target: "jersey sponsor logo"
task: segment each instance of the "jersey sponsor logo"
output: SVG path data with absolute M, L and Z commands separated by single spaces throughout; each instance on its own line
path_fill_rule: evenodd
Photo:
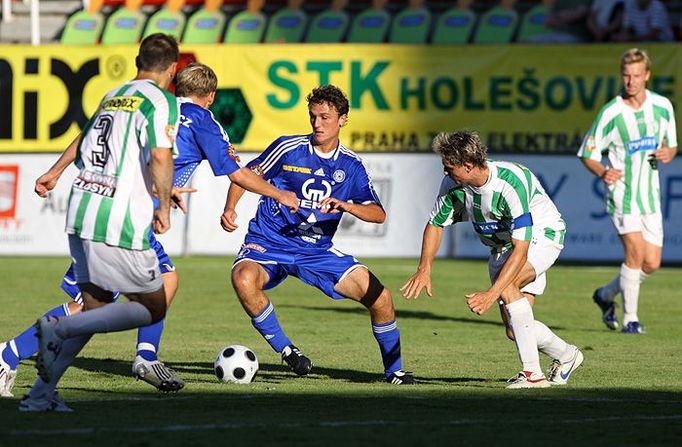
M 311 168 L 288 165 L 282 165 L 282 169 L 287 172 L 293 172 L 298 173 L 311 174 L 312 172 Z
M 139 108 L 144 101 L 144 98 L 132 96 L 116 96 L 105 100 L 102 105 L 102 108 L 107 111 L 118 111 L 133 112 L 139 109 Z
M 236 150 L 233 145 L 229 145 L 227 151 L 229 158 L 236 162 L 236 163 L 240 163 L 240 157 L 237 155 Z
M 473 222 L 473 226 L 475 231 L 480 234 L 493 234 L 510 230 L 510 225 L 508 222 L 500 221 L 498 222 Z
M 245 244 L 242 248 L 242 250 L 247 249 L 252 249 L 261 253 L 265 253 L 267 251 L 265 248 L 258 244 L 254 243 L 247 243 L 249 244 Z
M 332 177 L 335 182 L 340 183 L 344 181 L 346 177 L 346 175 L 344 171 L 342 170 L 335 170 Z
M 311 178 L 302 183 L 301 191 L 304 199 L 301 199 L 300 207 L 313 209 L 320 208 L 319 202 L 329 197 L 330 197 L 332 188 L 329 182 L 323 179 Z
M 74 188 L 100 195 L 106 197 L 113 197 L 116 191 L 117 179 L 118 178 L 89 171 L 83 171 L 74 181 L 73 186 Z
M 656 150 L 659 145 L 658 138 L 654 136 L 645 136 L 645 137 L 635 140 L 628 142 L 627 149 L 630 155 L 631 155 L 639 151 Z

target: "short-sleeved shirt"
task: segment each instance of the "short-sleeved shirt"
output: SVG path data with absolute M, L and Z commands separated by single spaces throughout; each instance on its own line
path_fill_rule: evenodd
M 158 150 L 173 150 L 179 114 L 177 98 L 150 80 L 133 80 L 106 94 L 93 117 L 87 122 L 82 134 L 75 162 L 80 171 L 72 185 L 67 213 L 66 228 L 67 233 L 77 235 L 81 238 L 127 249 L 144 250 L 149 249 L 149 237 L 153 213 L 152 178 L 149 166 L 152 148 L 163 148 Z
M 480 187 L 459 184 L 447 176 L 443 178 L 436 202 L 431 213 L 429 224 L 442 227 L 471 219 L 473 227 L 483 244 L 490 247 L 492 252 L 498 252 L 512 247 L 511 239 L 529 241 L 535 238 L 547 238 L 562 246 L 565 236 L 566 226 L 558 210 L 544 190 L 536 176 L 526 167 L 515 163 L 489 160 L 487 164 L 489 169 L 489 177 L 486 183 Z
M 672 103 L 666 98 L 647 90 L 645 101 L 638 111 L 625 104 L 621 96 L 614 98 L 601 109 L 582 144 L 578 153 L 579 157 L 601 162 L 603 154 L 607 156 L 608 161 L 607 166 L 623 171 L 623 178 L 608 187 L 606 197 L 607 209 L 610 214 L 650 214 L 660 212 L 660 196 L 659 175 L 653 152 L 660 147 L 662 142 L 669 147 L 677 147 L 676 126 Z
M 264 197 L 260 201 L 255 218 L 250 221 L 248 234 L 277 247 L 297 250 L 306 249 L 327 249 L 332 247 L 332 238 L 336 231 L 343 213 L 322 213 L 320 202 L 326 198 L 333 197 L 340 200 L 363 204 L 375 203 L 382 206 L 374 189 L 369 175 L 360 158 L 353 152 L 340 144 L 332 152 L 325 154 L 315 150 L 311 142 L 311 135 L 281 136 L 255 159 L 248 163 L 248 167 L 280 189 L 295 192 L 300 200 L 299 210 L 295 213 L 291 213 L 272 198 Z
M 203 160 L 207 160 L 215 176 L 229 175 L 241 168 L 239 158 L 230 142 L 229 138 L 222 125 L 218 123 L 211 111 L 193 103 L 191 99 L 180 97 L 179 101 L 181 114 L 177 139 L 177 146 L 179 150 L 179 154 L 175 161 L 174 185 L 179 188 L 188 184 L 196 169 Z

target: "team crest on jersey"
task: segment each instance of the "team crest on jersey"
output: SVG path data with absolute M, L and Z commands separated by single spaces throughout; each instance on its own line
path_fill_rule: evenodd
M 335 170 L 332 177 L 335 182 L 340 183 L 344 181 L 346 177 L 345 171 L 341 170 Z
M 166 135 L 168 139 L 171 143 L 174 143 L 177 135 L 177 130 L 176 126 L 172 125 L 166 125 L 165 130 Z
M 592 151 L 594 150 L 596 146 L 595 139 L 593 135 L 589 135 L 591 136 L 588 136 L 586 141 L 585 146 L 588 151 Z
M 237 155 L 236 150 L 232 145 L 229 145 L 227 151 L 229 158 L 238 163 L 240 163 L 240 157 Z
M 258 164 L 251 166 L 250 168 L 253 173 L 259 176 L 263 176 L 264 175 L 264 171 L 262 167 Z

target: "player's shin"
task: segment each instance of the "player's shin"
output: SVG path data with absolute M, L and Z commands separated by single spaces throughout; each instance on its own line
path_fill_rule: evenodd
M 514 339 L 522 366 L 522 370 L 542 375 L 542 373 L 539 362 L 539 357 L 534 327 L 534 317 L 531 305 L 525 297 L 521 298 L 506 305 L 506 307 L 509 317 L 509 323 L 514 333 Z
M 251 321 L 253 326 L 276 352 L 281 353 L 284 349 L 286 347 L 292 344 L 291 340 L 286 335 L 282 329 L 278 320 L 274 307 L 271 302 L 268 301 L 268 303 L 263 310 L 253 317 Z
M 39 376 L 36 380 L 28 394 L 30 398 L 35 399 L 47 396 L 48 400 L 54 392 L 58 382 L 78 354 L 91 338 L 91 335 L 83 335 L 65 339 L 61 346 L 61 350 L 58 355 L 51 370 L 50 383 L 44 382 Z
M 392 373 L 402 369 L 400 337 L 400 333 L 395 319 L 387 323 L 377 324 L 372 324 L 372 332 L 379 346 L 382 358 L 384 369 L 384 374 L 386 378 Z
M 555 334 L 543 323 L 537 320 L 534 320 L 534 331 L 537 343 L 537 349 L 551 358 L 563 361 L 570 354 L 574 351 L 568 349 L 569 345 L 562 339 Z
M 138 329 L 137 344 L 137 355 L 148 361 L 153 361 L 158 359 L 158 354 L 161 336 L 163 332 L 165 319 L 163 319 L 151 325 L 141 327 Z
M 628 322 L 638 321 L 638 317 L 637 313 L 641 274 L 641 269 L 633 269 L 621 264 L 620 279 L 620 284 L 623 297 L 624 319 L 624 326 L 627 326 Z

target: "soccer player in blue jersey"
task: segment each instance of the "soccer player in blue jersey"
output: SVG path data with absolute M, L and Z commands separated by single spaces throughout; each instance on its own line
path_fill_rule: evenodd
M 385 379 L 392 384 L 413 384 L 414 376 L 402 369 L 400 339 L 391 294 L 369 270 L 355 258 L 334 248 L 332 241 L 343 213 L 348 213 L 366 222 L 383 223 L 386 215 L 360 157 L 339 143 L 339 133 L 347 119 L 349 108 L 347 97 L 337 87 L 329 85 L 314 89 L 307 98 L 312 134 L 280 137 L 247 166 L 279 188 L 296 193 L 300 200 L 299 212 L 289 213 L 268 197 L 260 201 L 256 216 L 250 221 L 248 233 L 233 266 L 232 284 L 253 325 L 297 375 L 308 375 L 313 364 L 291 341 L 280 326 L 273 306 L 264 291 L 275 287 L 291 274 L 334 299 L 348 298 L 359 302 L 369 309 L 373 333 L 381 351 Z M 244 190 L 233 183 L 229 190 L 221 225 L 228 232 L 237 228 L 235 208 Z
M 288 208 L 298 209 L 298 200 L 294 193 L 280 190 L 252 173 L 250 169 L 241 166 L 227 135 L 208 108 L 213 101 L 217 84 L 216 74 L 206 65 L 196 63 L 189 65 L 178 73 L 176 81 L 176 93 L 179 97 L 181 118 L 177 139 L 179 155 L 176 159 L 174 176 L 175 198 L 182 210 L 187 211 L 178 193 L 194 191 L 185 187 L 198 166 L 203 160 L 208 160 L 215 176 L 228 175 L 230 180 L 251 191 L 268 196 Z M 184 383 L 175 372 L 158 360 L 157 354 L 165 320 L 156 323 L 139 329 L 138 334 L 137 352 L 133 365 L 133 374 L 163 391 L 177 391 L 183 387 Z M 14 338 L 0 345 L 0 396 L 10 397 L 20 360 L 28 358 L 37 352 L 38 346 L 35 327 L 31 326 Z M 36 181 L 36 192 L 43 198 L 52 190 L 66 167 L 74 161 L 78 140 L 77 138 L 49 171 Z M 74 300 L 49 310 L 45 316 L 62 317 L 80 312 L 83 302 L 71 265 L 62 282 L 62 289 Z M 160 243 L 150 234 L 150 246 L 156 250 L 168 303 L 173 300 L 178 286 L 178 277 L 173 264 Z

